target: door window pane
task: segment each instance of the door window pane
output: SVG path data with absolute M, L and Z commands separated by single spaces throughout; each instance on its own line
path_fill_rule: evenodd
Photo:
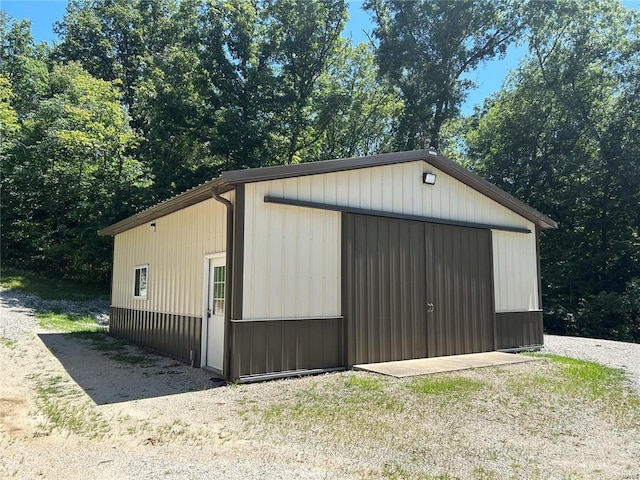
M 213 276 L 214 280 L 213 287 L 213 298 L 214 308 L 213 314 L 223 316 L 224 314 L 225 286 L 225 273 L 226 271 L 225 266 L 215 266 Z

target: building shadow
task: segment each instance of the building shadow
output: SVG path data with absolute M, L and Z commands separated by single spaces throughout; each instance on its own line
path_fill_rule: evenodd
M 84 390 L 97 405 L 111 404 L 205 390 L 226 385 L 224 381 L 208 371 L 181 363 L 173 359 L 153 354 L 131 345 L 124 341 L 110 336 L 103 332 L 78 332 L 76 333 L 42 333 L 37 336 L 65 369 L 73 380 Z

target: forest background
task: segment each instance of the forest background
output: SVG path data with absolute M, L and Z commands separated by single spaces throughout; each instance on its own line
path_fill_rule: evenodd
M 95 231 L 212 178 L 224 170 L 295 163 L 433 147 L 559 222 L 559 229 L 542 234 L 541 247 L 545 328 L 548 332 L 640 341 L 640 13 L 616 1 L 416 0 L 368 0 L 362 5 L 373 21 L 368 41 L 357 45 L 343 35 L 349 8 L 344 0 L 72 0 L 55 28 L 59 43 L 34 43 L 29 22 L 16 20 L 0 11 L 0 127 L 2 264 L 93 283 L 109 284 L 111 270 L 112 239 L 98 237 Z M 501 88 L 467 116 L 460 109 L 473 87 L 472 73 L 516 46 L 527 51 Z

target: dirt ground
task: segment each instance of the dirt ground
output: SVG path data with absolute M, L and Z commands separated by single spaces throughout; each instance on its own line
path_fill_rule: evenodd
M 0 478 L 94 479 L 205 478 L 236 479 L 441 478 L 506 478 L 499 473 L 508 471 L 511 478 L 640 478 L 640 426 L 623 434 L 600 418 L 576 418 L 561 426 L 566 432 L 554 432 L 559 427 L 539 418 L 529 454 L 526 419 L 501 419 L 492 425 L 476 425 L 460 431 L 454 415 L 434 430 L 433 444 L 424 448 L 425 462 L 434 462 L 429 471 L 439 471 L 436 467 L 445 464 L 452 475 L 417 476 L 397 466 L 403 464 L 398 452 L 364 441 L 362 449 L 348 450 L 337 439 L 335 447 L 313 439 L 313 423 L 305 440 L 263 423 L 255 412 L 268 403 L 300 390 L 355 375 L 364 376 L 371 374 L 349 372 L 251 385 L 222 386 L 210 373 L 127 347 L 114 356 L 108 346 L 85 336 L 44 331 L 35 324 L 28 308 L 16 314 L 15 305 L 1 304 L 5 324 L 12 308 L 11 321 L 23 321 L 22 334 L 13 339 L 3 335 L 0 344 Z M 492 469 L 465 464 L 465 452 L 485 447 Z M 464 443 L 459 451 L 437 447 L 437 436 L 451 435 L 457 444 Z M 515 375 L 540 367 L 525 364 L 506 367 Z M 541 461 L 536 455 L 548 448 L 549 458 Z M 500 375 L 479 371 L 469 376 Z

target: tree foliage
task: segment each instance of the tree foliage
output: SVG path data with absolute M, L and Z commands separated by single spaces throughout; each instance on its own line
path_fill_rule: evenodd
M 438 149 L 440 141 L 440 132 L 444 124 L 458 115 L 460 106 L 473 82 L 464 76 L 485 61 L 505 54 L 507 46 L 517 38 L 526 26 L 525 18 L 527 10 L 511 0 L 462 0 L 451 2 L 436 0 L 368 0 L 364 7 L 373 12 L 376 25 L 373 34 L 378 41 L 377 59 L 381 74 L 402 91 L 404 106 L 395 143 L 396 148 L 404 150 L 430 146 Z
M 136 197 L 133 192 L 142 173 L 138 162 L 128 152 L 136 142 L 121 103 L 121 95 L 115 84 L 93 78 L 76 63 L 53 64 L 50 71 L 42 61 L 29 36 L 4 36 L 3 52 L 19 52 L 23 66 L 17 69 L 14 62 L 3 62 L 0 69 L 0 90 L 2 94 L 3 141 L 2 146 L 2 257 L 36 269 L 68 273 L 72 276 L 104 282 L 109 277 L 110 242 L 95 236 L 98 228 L 134 211 L 131 204 Z M 24 73 L 25 65 L 37 74 L 38 83 L 21 96 L 12 91 L 12 83 L 18 86 L 28 82 L 29 73 Z M 13 24 L 10 32 L 24 31 L 24 24 Z
M 28 22 L 14 21 L 0 11 L 0 128 L 2 260 L 92 281 L 109 279 L 110 240 L 97 237 L 94 231 L 215 176 L 222 170 L 304 162 L 434 146 L 560 222 L 560 228 L 542 235 L 545 324 L 550 331 L 632 339 L 640 339 L 640 25 L 638 13 L 613 0 L 586 3 L 575 0 L 545 2 L 504 0 L 367 0 L 364 5 L 375 21 L 370 44 L 353 45 L 342 36 L 348 10 L 345 0 L 71 0 L 64 19 L 56 27 L 61 41 L 53 46 L 34 44 Z M 473 85 L 469 73 L 491 59 L 502 57 L 513 42 L 528 42 L 530 52 L 506 85 L 470 117 L 461 117 L 459 108 Z
M 614 2 L 591 4 L 570 1 L 555 3 L 552 12 L 530 27 L 531 54 L 520 67 L 509 87 L 498 94 L 478 117 L 468 137 L 470 147 L 469 156 L 477 160 L 476 168 L 493 182 L 558 220 L 561 228 L 544 235 L 542 245 L 546 324 L 551 331 L 640 340 L 640 321 L 637 308 L 638 292 L 634 289 L 640 277 L 640 250 L 638 213 L 640 204 L 640 176 L 638 122 L 640 115 L 638 96 L 640 85 L 638 65 L 638 15 Z

